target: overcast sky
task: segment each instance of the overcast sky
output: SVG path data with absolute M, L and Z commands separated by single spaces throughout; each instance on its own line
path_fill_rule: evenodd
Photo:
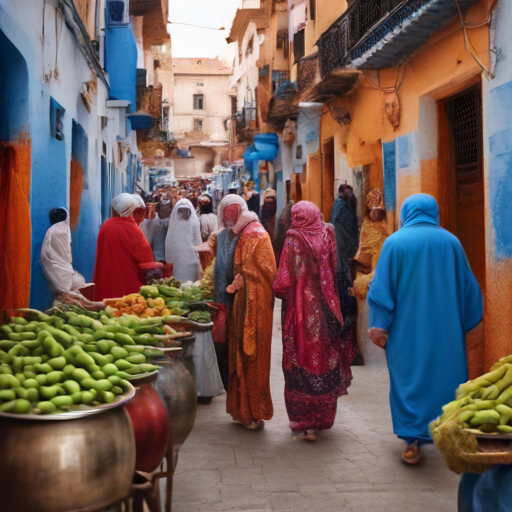
M 212 58 L 218 55 L 231 62 L 234 54 L 233 45 L 228 45 L 225 40 L 229 36 L 229 32 L 236 10 L 241 5 L 241 0 L 169 0 L 169 21 L 180 22 L 218 28 L 224 26 L 226 30 L 220 31 L 209 30 L 180 25 L 171 24 L 172 50 L 173 57 L 207 57 Z

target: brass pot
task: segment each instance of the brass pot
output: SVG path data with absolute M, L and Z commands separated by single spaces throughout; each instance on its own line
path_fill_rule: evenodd
M 132 425 L 124 407 L 118 407 L 101 413 L 70 421 L 50 421 L 20 420 L 0 417 L 0 512 L 86 512 L 102 510 L 128 496 L 135 468 L 135 443 Z
M 195 381 L 185 366 L 181 359 L 181 350 L 180 350 L 152 359 L 152 362 L 161 366 L 155 388 L 166 406 L 168 415 L 170 428 L 175 451 L 178 451 L 189 435 L 194 425 L 197 412 L 197 393 Z

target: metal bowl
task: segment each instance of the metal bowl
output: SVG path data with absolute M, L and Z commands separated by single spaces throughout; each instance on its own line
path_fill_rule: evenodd
M 123 405 L 131 400 L 135 395 L 135 388 L 132 386 L 129 390 L 122 394 L 115 397 L 114 401 L 108 404 L 102 404 L 94 406 L 89 406 L 81 404 L 74 406 L 72 410 L 55 414 L 42 415 L 30 414 L 17 414 L 2 412 L 0 410 L 0 417 L 24 420 L 47 421 L 56 421 L 75 420 L 104 412 Z
M 20 414 L 15 418 L 0 417 L 0 508 L 0 512 L 89 512 L 103 510 L 129 496 L 135 465 L 135 441 L 131 421 L 124 407 L 115 407 L 71 421 L 25 421 Z

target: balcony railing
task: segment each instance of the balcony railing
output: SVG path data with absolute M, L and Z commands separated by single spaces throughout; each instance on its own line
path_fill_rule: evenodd
M 335 69 L 354 65 L 361 68 L 378 68 L 393 67 L 402 59 L 427 41 L 428 37 L 457 13 L 457 3 L 453 0 L 355 0 L 346 11 L 318 40 L 321 69 L 321 75 L 325 76 Z M 479 0 L 458 0 L 460 6 L 463 10 Z

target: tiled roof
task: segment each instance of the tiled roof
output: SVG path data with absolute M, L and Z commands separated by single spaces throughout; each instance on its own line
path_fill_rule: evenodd
M 209 58 L 173 58 L 173 71 L 175 75 L 185 74 L 188 75 L 230 75 L 233 73 L 233 69 L 224 62 L 217 58 L 213 59 Z

